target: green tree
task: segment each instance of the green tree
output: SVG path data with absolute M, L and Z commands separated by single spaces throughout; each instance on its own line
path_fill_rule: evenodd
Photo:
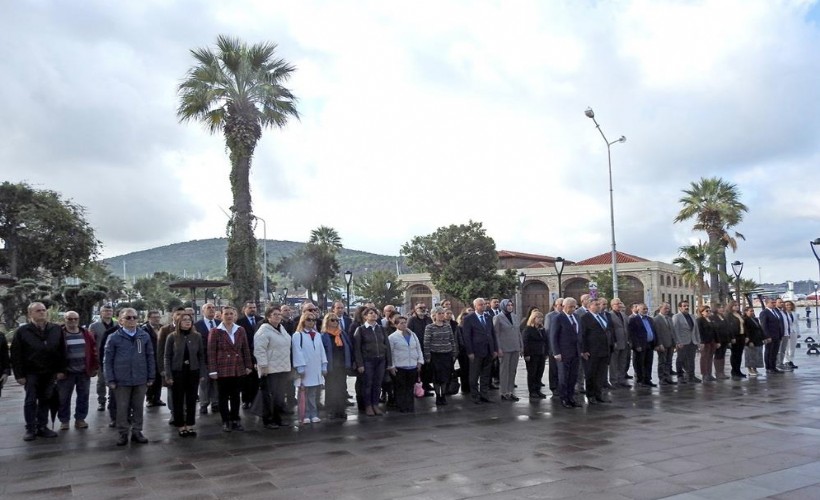
M 32 302 L 41 302 L 48 308 L 54 305 L 55 301 L 52 296 L 52 289 L 50 285 L 42 283 L 30 278 L 26 278 L 18 280 L 16 283 L 5 288 L 4 292 L 0 296 L 0 305 L 3 311 L 3 322 L 9 331 L 17 328 L 18 324 L 18 320 L 26 321 L 27 309 L 28 305 Z
M 77 271 L 76 276 L 84 283 L 88 283 L 91 287 L 99 289 L 106 292 L 106 296 L 99 301 L 100 303 L 104 301 L 112 302 L 118 299 L 124 294 L 125 286 L 123 279 L 118 276 L 113 274 L 107 266 L 98 261 L 91 261 L 81 266 Z
M 360 298 L 359 302 L 363 303 L 368 302 L 373 302 L 381 310 L 388 304 L 399 306 L 403 303 L 404 295 L 407 287 L 399 280 L 395 272 L 382 270 L 378 270 L 368 273 L 367 275 L 354 279 L 352 285 L 353 293 Z M 389 281 L 391 284 L 390 288 L 386 287 Z
M 257 298 L 260 271 L 256 263 L 256 242 L 252 229 L 252 207 L 249 177 L 252 157 L 264 127 L 284 127 L 291 117 L 299 119 L 294 96 L 284 85 L 295 68 L 282 59 L 275 57 L 276 44 L 270 43 L 247 44 L 238 39 L 220 35 L 216 42 L 216 52 L 207 47 L 190 50 L 197 64 L 188 71 L 185 79 L 178 87 L 180 103 L 176 113 L 181 121 L 202 121 L 211 133 L 223 133 L 231 162 L 230 182 L 233 199 L 228 229 L 227 267 L 235 302 L 240 304 Z
M 611 269 L 595 272 L 594 274 L 588 272 L 590 281 L 597 283 L 597 295 L 600 297 L 604 297 L 610 300 L 615 297 L 613 296 L 612 277 L 612 273 Z M 618 287 L 622 296 L 627 289 L 627 283 L 625 277 L 619 273 L 618 278 Z
M 714 264 L 717 257 L 717 248 L 712 244 L 700 241 L 697 244 L 685 246 L 679 248 L 679 257 L 675 258 L 672 263 L 679 266 L 682 271 L 682 276 L 687 282 L 695 284 L 698 290 L 697 301 L 697 305 L 703 305 L 704 287 L 704 282 L 706 274 L 712 274 L 716 269 Z M 712 295 L 712 301 L 716 297 Z
M 675 223 L 694 220 L 693 229 L 706 232 L 710 246 L 717 249 L 715 265 L 710 267 L 710 292 L 713 299 L 725 304 L 729 293 L 727 274 L 726 249 L 731 248 L 734 252 L 737 247 L 737 239 L 745 239 L 744 235 L 732 230 L 741 222 L 748 207 L 740 201 L 740 193 L 736 185 L 717 177 L 702 178 L 697 182 L 692 182 L 689 188 L 683 190 L 684 195 L 679 201 L 682 207 L 675 219 Z
M 137 279 L 132 288 L 137 292 L 145 305 L 145 309 L 152 309 L 165 310 L 166 306 L 170 303 L 172 299 L 180 299 L 181 295 L 168 287 L 169 283 L 179 279 L 179 277 L 166 272 L 156 272 L 150 277 Z
M 95 283 L 81 283 L 77 285 L 64 285 L 58 294 L 54 296 L 55 301 L 61 305 L 64 310 L 72 310 L 78 313 L 80 317 L 80 325 L 87 325 L 92 322 L 93 310 L 94 306 L 108 297 L 108 290 Z
M 441 294 L 457 298 L 466 303 L 477 297 L 488 297 L 493 295 L 512 296 L 518 284 L 515 271 L 507 270 L 501 274 L 497 273 L 499 262 L 494 240 L 487 235 L 481 223 L 470 220 L 468 224 L 454 225 L 438 228 L 434 233 L 424 236 L 417 236 L 402 246 L 401 254 L 407 257 L 407 265 L 418 271 L 429 273 L 433 283 Z
M 3 182 L 0 186 L 0 238 L 4 241 L 5 251 L 0 251 L 0 273 L 7 273 L 19 278 L 63 278 L 70 275 L 80 266 L 96 256 L 100 246 L 93 229 L 85 219 L 85 208 L 63 198 L 56 192 L 48 190 L 37 190 L 24 183 Z
M 333 281 L 338 275 L 339 271 L 338 254 L 342 247 L 341 238 L 335 229 L 325 226 L 321 226 L 311 231 L 310 238 L 306 246 L 317 264 L 316 269 L 316 274 L 311 285 L 311 290 L 317 293 L 320 298 L 320 304 L 323 309 L 327 300 L 327 296 Z

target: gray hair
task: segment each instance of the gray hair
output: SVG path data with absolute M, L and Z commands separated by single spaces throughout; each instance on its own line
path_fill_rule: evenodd
M 563 305 L 566 306 L 577 306 L 577 300 L 571 297 L 566 297 L 568 298 L 564 298 Z
M 431 314 L 434 315 L 440 313 L 444 313 L 446 309 L 440 306 L 436 306 L 432 309 Z

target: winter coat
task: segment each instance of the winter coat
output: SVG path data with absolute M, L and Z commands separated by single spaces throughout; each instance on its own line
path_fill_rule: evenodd
M 134 336 L 129 335 L 120 327 L 118 330 L 108 336 L 104 350 L 104 367 L 105 379 L 108 384 L 130 387 L 152 383 L 156 375 L 156 361 L 150 336 L 143 330 L 138 328 Z
M 207 351 L 208 361 L 208 371 L 210 375 L 215 375 L 219 378 L 224 378 L 246 376 L 246 370 L 251 370 L 253 366 L 251 356 L 244 329 L 236 324 L 233 324 L 234 342 L 231 341 L 225 326 L 221 324 L 209 334 Z
M 324 376 L 327 372 L 328 366 L 328 362 L 321 334 L 317 332 L 312 340 L 310 334 L 305 332 L 297 332 L 292 336 L 293 366 L 301 376 L 294 381 L 294 385 L 298 387 L 302 385 L 309 387 L 319 386 L 324 384 Z
M 16 379 L 26 378 L 27 374 L 50 375 L 58 373 L 65 373 L 67 366 L 64 337 L 60 325 L 47 323 L 42 331 L 32 323 L 27 323 L 16 330 L 11 347 L 11 364 Z
M 269 374 L 276 373 L 291 372 L 291 336 L 281 323 L 277 329 L 267 322 L 260 324 L 254 336 L 254 352 L 253 354 L 256 359 L 259 370 L 266 369 Z
M 185 344 L 180 344 L 179 349 L 177 346 L 177 333 L 175 332 L 168 336 L 164 350 L 163 369 L 166 379 L 172 378 L 174 371 L 182 371 L 184 367 L 184 361 L 185 345 L 187 344 L 189 356 L 189 369 L 194 372 L 199 372 L 201 377 L 207 377 L 207 370 L 205 354 L 205 349 L 202 337 L 196 330 L 192 329 L 187 335 L 182 335 Z

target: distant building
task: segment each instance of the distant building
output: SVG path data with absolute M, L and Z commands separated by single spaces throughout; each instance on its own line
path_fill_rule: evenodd
M 664 301 L 670 302 L 675 310 L 677 301 L 686 300 L 694 303 L 696 292 L 682 277 L 680 267 L 671 264 L 647 259 L 622 252 L 617 252 L 618 274 L 620 283 L 619 296 L 627 306 L 633 303 L 645 302 L 653 311 Z M 543 311 L 548 311 L 553 300 L 558 297 L 558 278 L 554 265 L 556 257 L 503 250 L 498 252 L 500 270 L 515 269 L 517 274 L 523 272 L 527 276 L 520 296 L 521 306 L 517 310 L 526 310 L 533 305 Z M 581 295 L 589 293 L 589 285 L 593 275 L 611 269 L 611 253 L 607 252 L 575 262 L 566 259 L 562 275 L 562 296 L 579 299 Z M 411 305 L 420 302 L 432 306 L 446 299 L 433 286 L 427 273 L 401 274 L 399 278 L 407 287 L 404 303 L 404 311 L 412 310 Z M 452 299 L 456 315 L 465 306 L 458 301 Z

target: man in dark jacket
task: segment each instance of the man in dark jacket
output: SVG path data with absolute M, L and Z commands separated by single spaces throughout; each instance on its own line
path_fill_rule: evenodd
M 628 322 L 627 328 L 633 351 L 633 365 L 637 384 L 646 387 L 658 387 L 652 381 L 652 368 L 654 360 L 654 353 L 657 343 L 657 339 L 656 328 L 651 317 L 648 316 L 648 307 L 642 303 L 637 305 L 637 314 L 631 317 Z
M 432 320 L 428 314 L 427 307 L 424 303 L 419 303 L 415 305 L 414 313 L 408 319 L 407 327 L 416 334 L 419 341 L 420 349 L 424 350 L 424 332 L 427 325 L 432 323 Z M 424 385 L 425 396 L 432 396 L 432 387 L 431 383 L 432 379 L 430 370 L 427 364 L 423 364 L 421 368 L 420 378 Z
M 48 416 L 50 401 L 56 393 L 56 379 L 61 380 L 65 377 L 66 365 L 65 344 L 60 325 L 47 322 L 48 316 L 46 307 L 41 302 L 33 302 L 28 307 L 29 322 L 16 330 L 11 348 L 11 359 L 15 377 L 18 383 L 25 386 L 24 414 L 26 425 L 25 441 L 32 441 L 38 436 L 51 438 L 58 435 L 48 428 Z
M 578 322 L 574 314 L 577 304 L 574 298 L 568 297 L 563 300 L 562 312 L 554 318 L 550 328 L 550 345 L 553 357 L 558 364 L 559 392 L 562 406 L 566 408 L 572 408 L 584 406 L 579 402 L 575 400 L 576 379 L 578 375 L 578 368 L 580 351 L 579 342 L 579 334 L 580 330 Z
M 253 356 L 254 348 L 253 342 L 255 333 L 260 324 L 264 321 L 263 317 L 258 315 L 256 303 L 252 301 L 248 301 L 243 308 L 244 315 L 236 321 L 236 324 L 245 330 L 249 348 L 252 356 L 253 365 L 252 372 L 244 378 L 241 395 L 243 403 L 242 408 L 249 409 L 255 398 L 259 387 L 259 380 L 258 373 L 256 369 L 256 361 Z M 318 317 L 318 309 L 314 307 L 316 313 Z M 321 323 L 316 324 L 321 325 Z
M 608 366 L 612 345 L 612 328 L 611 319 L 601 312 L 601 302 L 597 300 L 591 300 L 588 305 L 588 313 L 581 317 L 580 328 L 581 355 L 584 359 L 585 367 L 584 371 L 586 378 L 586 394 L 589 404 L 611 402 L 603 397 L 603 388 L 606 382 Z
M 494 402 L 488 398 L 492 361 L 498 357 L 498 346 L 496 336 L 491 318 L 485 314 L 486 301 L 482 298 L 478 298 L 473 301 L 474 312 L 463 317 L 462 335 L 469 362 L 470 393 L 473 403 L 477 404 Z
M 127 444 L 129 429 L 131 433 L 131 440 L 138 443 L 148 443 L 142 432 L 144 402 L 147 386 L 153 383 L 156 372 L 156 361 L 149 335 L 137 325 L 138 316 L 136 310 L 125 307 L 120 313 L 119 320 L 120 328 L 108 338 L 105 347 L 104 362 L 105 378 L 116 399 L 116 422 L 120 437 L 116 444 L 121 447 Z
M 9 350 L 7 340 L 5 334 L 0 333 L 0 394 L 1 396 L 2 389 L 11 373 L 10 366 Z
M 147 322 L 140 327 L 147 332 L 151 339 L 154 352 L 158 352 L 158 340 L 159 332 L 162 327 L 161 318 L 161 313 L 157 310 L 149 310 L 147 316 Z M 161 399 L 162 383 L 162 379 L 157 372 L 154 382 L 147 390 L 146 395 L 146 406 L 150 407 L 157 406 L 167 406 Z M 163 363 L 159 362 L 156 363 L 158 373 L 160 370 L 160 365 Z

